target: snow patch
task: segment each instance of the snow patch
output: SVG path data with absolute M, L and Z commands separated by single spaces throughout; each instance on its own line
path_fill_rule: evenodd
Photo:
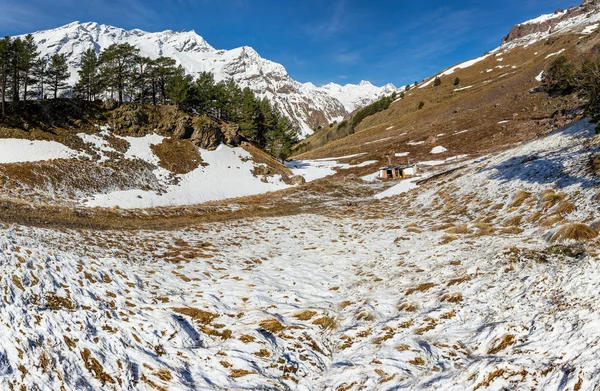
M 559 50 L 558 52 L 552 53 L 546 56 L 545 59 L 547 59 L 551 57 L 559 55 L 565 51 L 566 49 L 562 48 L 564 49 Z
M 433 154 L 440 154 L 445 152 L 448 150 L 445 147 L 441 146 L 437 146 L 433 148 L 430 153 Z
M 0 164 L 14 163 L 33 162 L 57 159 L 71 159 L 84 156 L 84 154 L 73 150 L 60 143 L 53 141 L 14 139 L 6 139 L 0 139 Z

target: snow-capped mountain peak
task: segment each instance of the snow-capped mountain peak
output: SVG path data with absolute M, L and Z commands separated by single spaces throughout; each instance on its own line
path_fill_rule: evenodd
M 392 93 L 397 91 L 397 89 L 393 84 L 389 83 L 382 87 L 374 86 L 371 82 L 362 80 L 359 84 L 347 84 L 343 86 L 335 83 L 330 83 L 321 87 L 321 89 L 337 99 L 342 103 L 348 112 L 352 112 L 359 108 L 363 107 L 386 95 L 391 95 Z
M 312 133 L 314 129 L 340 119 L 357 108 L 370 103 L 393 89 L 390 85 L 381 88 L 364 81 L 357 85 L 347 85 L 343 87 L 333 84 L 320 88 L 311 83 L 304 84 L 297 82 L 290 77 L 283 65 L 264 59 L 251 47 L 245 46 L 228 50 L 217 50 L 194 31 L 177 31 L 147 32 L 139 29 L 129 30 L 94 22 L 73 22 L 61 27 L 32 33 L 42 56 L 60 53 L 67 55 L 71 76 L 69 83 L 74 84 L 79 80 L 77 70 L 84 52 L 92 47 L 98 54 L 112 44 L 128 43 L 140 49 L 141 55 L 153 58 L 161 56 L 171 57 L 193 76 L 205 71 L 212 72 L 217 81 L 233 78 L 241 87 L 248 87 L 261 97 L 267 97 L 278 110 L 292 119 L 304 136 Z

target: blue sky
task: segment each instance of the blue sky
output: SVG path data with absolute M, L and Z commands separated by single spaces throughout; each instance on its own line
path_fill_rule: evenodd
M 294 79 L 319 85 L 332 81 L 342 84 L 359 82 L 362 78 L 379 85 L 391 82 L 399 86 L 423 79 L 446 67 L 480 55 L 498 46 L 502 38 L 514 24 L 582 2 L 577 0 L 424 0 L 417 1 L 395 0 L 93 0 L 0 0 L 0 35 L 14 35 L 56 27 L 75 21 L 95 21 L 128 29 L 137 28 L 148 31 L 193 29 L 217 49 L 229 49 L 244 45 L 252 46 L 264 57 L 283 64 Z

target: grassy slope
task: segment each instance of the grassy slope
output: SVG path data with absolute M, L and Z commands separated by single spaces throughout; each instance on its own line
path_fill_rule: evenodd
M 404 99 L 395 103 L 387 110 L 367 118 L 359 126 L 355 134 L 327 143 L 337 128 L 325 129 L 302 142 L 312 144 L 316 149 L 294 156 L 300 159 L 310 159 L 367 152 L 363 159 L 377 159 L 384 162 L 384 156 L 388 151 L 407 152 L 421 160 L 431 160 L 431 144 L 410 146 L 407 141 L 422 141 L 433 135 L 444 134 L 437 143 L 449 149 L 448 153 L 439 157 L 467 154 L 475 155 L 504 149 L 509 145 L 536 137 L 547 132 L 555 125 L 561 125 L 571 120 L 562 115 L 561 110 L 576 107 L 579 103 L 575 96 L 553 98 L 544 93 L 530 93 L 530 90 L 540 86 L 536 78 L 556 57 L 546 57 L 564 48 L 564 54 L 573 58 L 578 58 L 592 49 L 600 40 L 598 33 L 580 38 L 577 34 L 564 35 L 526 47 L 519 47 L 508 52 L 490 57 L 466 69 L 458 69 L 451 75 L 442 77 L 442 85 L 437 87 L 431 86 L 409 90 Z M 457 76 L 462 80 L 457 88 L 452 83 Z M 426 102 L 423 110 L 416 110 L 420 101 Z M 473 87 L 462 91 L 453 91 L 468 86 Z M 511 122 L 499 124 L 502 120 Z M 470 131 L 455 134 L 464 130 Z

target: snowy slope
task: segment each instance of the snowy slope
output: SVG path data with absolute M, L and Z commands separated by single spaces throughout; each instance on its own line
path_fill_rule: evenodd
M 217 81 L 233 78 L 241 87 L 248 87 L 262 97 L 266 97 L 284 114 L 290 117 L 301 130 L 303 135 L 309 134 L 319 125 L 326 125 L 347 115 L 346 105 L 337 100 L 338 94 L 329 94 L 327 89 L 319 88 L 309 83 L 303 84 L 292 79 L 282 65 L 263 58 L 251 47 L 246 46 L 229 50 L 216 50 L 194 31 L 167 31 L 152 33 L 136 29 L 130 31 L 115 27 L 92 22 L 86 23 L 75 22 L 55 29 L 40 31 L 32 33 L 43 56 L 61 53 L 67 55 L 71 76 L 70 83 L 74 84 L 78 80 L 77 70 L 81 62 L 82 55 L 87 49 L 94 48 L 98 53 L 112 44 L 128 43 L 139 48 L 142 55 L 153 58 L 164 56 L 173 58 L 192 75 L 205 71 L 213 72 Z M 366 90 L 361 85 L 348 88 L 358 104 L 369 103 L 378 97 L 377 86 Z M 386 91 L 391 88 L 387 86 L 381 89 Z
M 595 390 L 600 382 L 597 360 L 600 351 L 600 311 L 597 304 L 600 269 L 596 242 L 586 246 L 552 248 L 545 235 L 556 229 L 542 220 L 557 218 L 555 208 L 542 204 L 543 192 L 553 188 L 578 208 L 561 214 L 566 221 L 598 220 L 598 200 L 593 201 L 600 182 L 583 164 L 600 151 L 599 141 L 585 121 L 505 152 L 470 162 L 463 172 L 416 190 L 400 191 L 383 201 L 329 205 L 324 215 L 305 214 L 261 219 L 245 219 L 197 225 L 174 231 L 128 231 L 52 230 L 15 226 L 0 226 L 0 259 L 4 287 L 0 312 L 0 389 L 25 389 L 208 390 L 457 390 Z M 514 196 L 527 189 L 528 197 L 517 206 Z

